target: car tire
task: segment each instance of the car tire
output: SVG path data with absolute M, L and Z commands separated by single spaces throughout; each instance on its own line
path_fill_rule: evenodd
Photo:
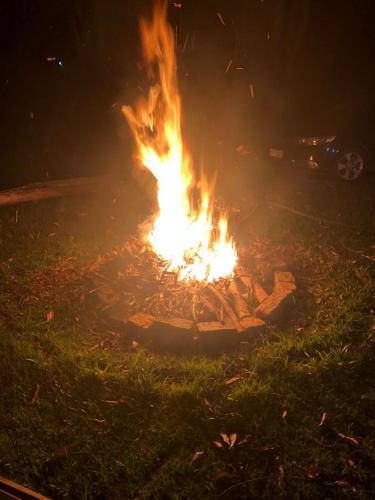
M 364 148 L 360 147 L 356 147 L 346 147 L 341 150 L 336 159 L 334 166 L 336 175 L 344 182 L 351 182 L 356 181 L 363 177 L 367 169 L 368 157 Z

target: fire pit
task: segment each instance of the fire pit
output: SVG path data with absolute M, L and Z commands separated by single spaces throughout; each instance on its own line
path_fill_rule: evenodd
M 236 266 L 233 278 L 219 279 L 213 283 L 204 283 L 196 281 L 179 281 L 177 274 L 168 270 L 168 263 L 159 258 L 148 245 L 138 238 L 132 236 L 127 242 L 98 260 L 91 268 L 90 276 L 101 311 L 107 321 L 124 328 L 131 338 L 146 341 L 159 348 L 193 350 L 203 350 L 234 346 L 240 342 L 255 338 L 264 331 L 267 324 L 273 324 L 284 317 L 296 287 L 293 275 L 288 271 L 285 262 L 272 257 L 260 258 L 252 247 L 248 247 L 248 251 L 241 250 L 239 260 L 243 263 Z
M 261 282 L 253 257 L 242 252 L 241 258 L 229 230 L 227 211 L 216 214 L 214 204 L 214 182 L 195 171 L 188 151 L 183 141 L 181 122 L 181 100 L 178 88 L 173 30 L 166 21 L 167 2 L 157 1 L 155 5 L 152 21 L 141 19 L 140 28 L 144 66 L 151 82 L 148 93 L 140 98 L 135 107 L 123 106 L 123 112 L 134 135 L 136 147 L 135 158 L 137 164 L 151 173 L 156 181 L 157 195 L 157 208 L 146 228 L 92 267 L 92 278 L 101 306 L 111 319 L 123 324 L 133 334 L 153 340 L 159 345 L 196 345 L 200 347 L 214 343 L 235 343 L 264 328 L 266 321 L 274 320 L 295 289 L 294 277 L 284 268 L 271 267 L 269 276 Z

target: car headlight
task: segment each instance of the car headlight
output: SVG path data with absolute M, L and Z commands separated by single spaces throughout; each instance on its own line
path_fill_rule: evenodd
M 301 137 L 297 139 L 297 143 L 301 145 L 311 146 L 315 146 L 319 145 L 332 143 L 335 140 L 336 136 L 318 136 L 316 137 Z

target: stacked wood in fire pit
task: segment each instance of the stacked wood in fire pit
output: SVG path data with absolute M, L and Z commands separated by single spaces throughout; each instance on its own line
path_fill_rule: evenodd
M 296 288 L 293 275 L 285 269 L 286 265 L 282 262 L 268 262 L 265 271 L 252 256 L 242 252 L 241 263 L 246 262 L 246 266 L 238 265 L 233 278 L 208 284 L 178 281 L 176 274 L 168 270 L 168 263 L 158 258 L 150 248 L 137 238 L 131 237 L 127 242 L 100 259 L 92 266 L 90 275 L 93 286 L 92 292 L 99 300 L 99 307 L 106 317 L 118 325 L 123 325 L 130 335 L 140 336 L 160 345 L 171 345 L 177 343 L 186 346 L 187 342 L 202 345 L 224 342 L 234 344 L 246 339 L 263 329 L 267 322 L 276 320 L 285 308 Z

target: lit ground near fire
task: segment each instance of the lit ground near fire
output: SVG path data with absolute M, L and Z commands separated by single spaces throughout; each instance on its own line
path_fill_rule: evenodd
M 93 309 L 84 270 L 99 256 L 120 243 L 144 217 L 125 191 L 114 203 L 111 194 L 77 200 L 52 201 L 0 210 L 0 474 L 56 498 L 141 498 L 374 498 L 375 440 L 375 281 L 375 205 L 374 182 L 348 185 L 292 178 L 281 187 L 276 177 L 273 186 L 248 191 L 248 210 L 257 207 L 241 228 L 240 240 L 246 234 L 278 247 L 296 277 L 298 287 L 293 314 L 283 329 L 269 328 L 257 345 L 242 345 L 238 351 L 210 357 L 155 354 L 142 345 L 132 345 L 123 334 L 108 327 Z M 266 205 L 265 194 L 278 202 L 340 224 L 321 222 Z

